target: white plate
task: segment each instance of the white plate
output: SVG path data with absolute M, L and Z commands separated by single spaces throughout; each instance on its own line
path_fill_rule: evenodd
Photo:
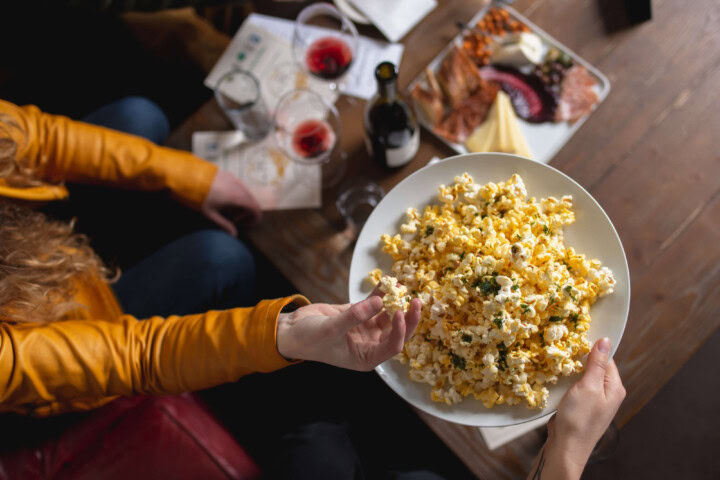
M 380 238 L 383 233 L 396 234 L 405 219 L 405 210 L 409 207 L 421 208 L 428 203 L 437 203 L 437 188 L 439 184 L 452 184 L 455 176 L 469 172 L 476 183 L 506 181 L 516 172 L 524 179 L 529 196 L 538 197 L 573 195 L 576 222 L 565 229 L 565 244 L 592 258 L 597 258 L 614 272 L 617 283 L 614 293 L 599 300 L 591 309 L 592 320 L 588 335 L 591 342 L 606 336 L 612 340 L 612 355 L 616 351 L 625 327 L 630 303 L 630 281 L 627 263 L 621 242 L 609 218 L 592 196 L 573 180 L 552 167 L 514 155 L 495 153 L 476 153 L 459 155 L 421 169 L 403 180 L 385 196 L 369 217 L 359 237 L 353 254 L 349 279 L 349 297 L 351 302 L 360 301 L 368 295 L 370 288 L 364 280 L 368 272 L 379 267 L 386 273 L 391 272 L 392 258 L 380 251 Z M 375 368 L 379 375 L 400 396 L 416 407 L 432 415 L 452 422 L 475 426 L 506 426 L 526 422 L 554 412 L 563 394 L 580 376 L 564 377 L 558 384 L 549 387 L 550 395 L 547 407 L 543 411 L 531 410 L 522 405 L 512 407 L 504 405 L 488 409 L 472 397 L 467 397 L 459 404 L 451 406 L 430 401 L 430 385 L 411 381 L 408 376 L 408 367 L 392 359 Z

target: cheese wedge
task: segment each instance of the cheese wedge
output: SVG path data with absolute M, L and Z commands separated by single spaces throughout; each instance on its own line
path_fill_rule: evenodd
M 533 158 L 520 128 L 518 120 L 509 97 L 505 92 L 500 91 L 488 114 L 486 119 L 469 137 L 466 142 L 466 146 L 470 152 L 493 152 L 512 153 L 529 158 Z
M 526 65 L 539 64 L 542 62 L 543 54 L 543 46 L 541 38 L 533 33 L 525 32 L 508 35 L 501 39 L 502 43 L 496 44 L 491 55 L 491 63 L 519 67 Z

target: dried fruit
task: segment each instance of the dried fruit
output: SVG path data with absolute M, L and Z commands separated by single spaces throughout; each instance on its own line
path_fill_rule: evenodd
M 489 47 L 493 42 L 492 35 L 502 37 L 508 33 L 525 32 L 530 32 L 530 28 L 521 22 L 510 18 L 509 11 L 497 7 L 493 7 L 476 23 L 475 30 L 468 33 L 463 37 L 463 47 L 467 52 L 479 66 L 489 65 L 491 52 Z

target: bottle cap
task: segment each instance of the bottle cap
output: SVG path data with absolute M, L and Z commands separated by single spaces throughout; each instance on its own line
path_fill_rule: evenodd
M 386 61 L 377 65 L 375 72 L 375 77 L 378 82 L 386 82 L 395 80 L 397 77 L 397 71 L 395 65 L 391 62 Z

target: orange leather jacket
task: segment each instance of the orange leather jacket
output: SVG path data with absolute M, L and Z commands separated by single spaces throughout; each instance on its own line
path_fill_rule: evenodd
M 85 410 L 97 407 L 120 395 L 177 393 L 207 388 L 237 379 L 252 372 L 269 372 L 291 364 L 276 352 L 276 320 L 283 307 L 293 302 L 302 305 L 310 302 L 300 295 L 274 300 L 265 300 L 252 308 L 239 308 L 194 315 L 140 320 L 123 313 L 111 289 L 97 277 L 77 278 L 77 302 L 85 307 L 69 313 L 64 319 L 46 324 L 9 322 L 0 318 L 0 410 L 44 416 L 71 410 Z M 188 206 L 199 208 L 210 188 L 218 168 L 188 153 L 161 147 L 138 137 L 44 113 L 34 106 L 20 107 L 0 100 L 0 123 L 13 122 L 18 128 L 8 128 L 18 145 L 18 157 L 25 159 L 47 185 L 20 189 L 10 187 L 0 179 L 0 196 L 33 201 L 61 199 L 68 195 L 62 181 L 81 182 L 144 190 L 165 190 Z

